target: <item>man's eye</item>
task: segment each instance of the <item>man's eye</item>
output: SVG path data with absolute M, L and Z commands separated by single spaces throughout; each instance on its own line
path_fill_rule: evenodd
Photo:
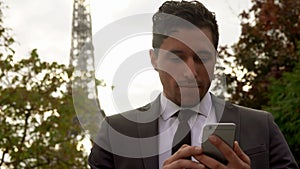
M 211 59 L 208 57 L 200 57 L 199 59 L 204 63 L 209 61 Z
M 204 63 L 205 63 L 209 61 L 211 59 L 209 57 L 203 56 L 198 56 L 194 58 L 195 61 L 201 63 L 199 62 Z
M 173 62 L 178 63 L 182 61 L 179 57 L 170 57 L 169 60 Z

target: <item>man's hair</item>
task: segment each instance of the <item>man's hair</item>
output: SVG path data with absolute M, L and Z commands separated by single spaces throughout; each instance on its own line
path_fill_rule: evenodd
M 166 1 L 153 16 L 152 20 L 153 22 L 153 34 L 152 47 L 155 49 L 159 49 L 164 39 L 168 37 L 168 35 L 178 28 L 190 28 L 192 24 L 193 26 L 201 29 L 203 28 L 207 28 L 211 31 L 213 40 L 213 44 L 216 50 L 217 49 L 219 37 L 218 27 L 216 19 L 214 13 L 209 11 L 203 4 L 197 1 L 187 1 L 181 0 L 183 1 Z

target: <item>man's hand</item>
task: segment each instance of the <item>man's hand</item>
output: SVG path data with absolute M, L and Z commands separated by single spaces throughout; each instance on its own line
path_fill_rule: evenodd
M 210 135 L 209 140 L 214 146 L 218 148 L 223 155 L 224 155 L 228 162 L 227 166 L 208 156 L 204 154 L 201 154 L 194 156 L 199 162 L 212 169 L 250 169 L 250 158 L 243 152 L 239 146 L 237 141 L 234 142 L 234 148 L 232 149 L 218 137 L 216 136 L 211 136 Z
M 185 159 L 186 158 L 192 156 L 194 156 L 201 155 L 203 151 L 202 150 L 200 147 L 185 145 L 183 145 L 178 151 L 165 161 L 163 165 L 163 169 L 181 169 L 185 168 L 200 169 L 205 169 L 205 166 L 197 162 L 195 162 L 191 160 Z

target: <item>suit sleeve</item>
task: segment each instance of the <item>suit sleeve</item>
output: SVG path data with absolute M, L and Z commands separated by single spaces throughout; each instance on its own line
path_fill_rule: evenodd
M 90 165 L 91 169 L 111 169 L 115 168 L 114 166 L 114 162 L 113 155 L 110 150 L 109 152 L 110 147 L 108 129 L 108 119 L 104 119 L 106 120 L 102 122 L 101 126 L 97 139 L 95 140 L 88 159 L 88 164 Z
M 285 139 L 279 128 L 275 122 L 273 116 L 269 114 L 268 119 L 268 121 L 270 129 L 270 151 L 269 149 L 270 167 L 272 169 L 283 169 L 281 168 L 290 169 L 297 169 L 299 168 L 293 156 Z

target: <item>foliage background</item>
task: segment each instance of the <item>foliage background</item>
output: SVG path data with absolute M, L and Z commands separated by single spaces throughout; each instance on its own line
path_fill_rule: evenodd
M 72 70 L 63 65 L 52 63 L 43 62 L 40 60 L 36 49 L 32 50 L 29 57 L 18 61 L 14 57 L 14 51 L 11 47 L 14 41 L 10 33 L 10 29 L 4 27 L 2 11 L 6 8 L 0 1 L 0 94 L 0 168 L 56 168 L 60 169 L 65 168 L 87 168 L 87 155 L 84 151 L 81 142 L 84 139 L 85 135 L 77 122 L 71 95 L 68 88 L 72 74 Z
M 228 92 L 231 96 L 229 100 L 244 106 L 260 109 L 264 109 L 273 113 L 275 120 L 281 129 L 298 163 L 300 162 L 299 140 L 300 130 L 300 116 L 299 109 L 300 105 L 299 88 L 299 81 L 300 77 L 299 68 L 300 48 L 299 44 L 300 40 L 300 0 L 252 0 L 253 5 L 248 11 L 243 11 L 240 15 L 241 20 L 242 32 L 238 42 L 231 47 L 225 46 L 221 47 L 220 55 L 223 59 L 225 63 L 232 71 L 227 74 Z

